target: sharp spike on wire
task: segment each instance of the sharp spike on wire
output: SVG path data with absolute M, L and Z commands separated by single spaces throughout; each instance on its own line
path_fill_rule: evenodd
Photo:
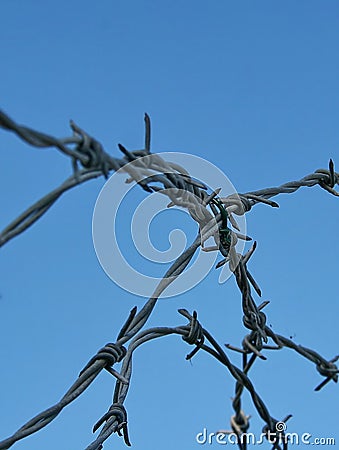
M 248 264 L 247 263 L 253 254 L 257 246 L 257 241 L 254 241 L 253 245 L 252 246 L 245 255 L 244 255 L 242 259 L 244 264 Z
M 330 159 L 329 164 L 330 180 L 330 182 L 332 189 L 335 185 L 335 176 L 334 167 L 334 163 L 332 159 Z
M 260 288 L 249 271 L 246 268 L 246 274 L 248 279 L 255 290 L 259 296 L 260 298 L 262 295 L 262 293 Z
M 234 228 L 238 231 L 240 231 L 240 228 L 232 213 L 228 213 L 228 217 L 230 222 L 233 227 Z M 227 208 L 226 209 L 227 211 Z
M 145 150 L 147 154 L 150 154 L 151 136 L 151 121 L 149 116 L 146 112 L 144 115 L 145 127 Z
M 224 259 L 218 262 L 215 267 L 217 269 L 221 267 L 226 264 L 229 260 L 228 256 L 227 258 Z

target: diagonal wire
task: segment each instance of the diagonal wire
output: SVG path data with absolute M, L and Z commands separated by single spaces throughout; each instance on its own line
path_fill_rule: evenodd
M 150 340 L 173 334 L 181 335 L 184 341 L 196 347 L 186 358 L 190 359 L 199 351 L 205 351 L 225 366 L 235 380 L 235 396 L 232 403 L 235 413 L 231 418 L 231 429 L 237 435 L 239 450 L 246 450 L 246 444 L 240 440 L 249 428 L 249 418 L 241 408 L 241 400 L 244 390 L 248 392 L 259 415 L 265 424 L 263 430 L 268 440 L 271 433 L 275 433 L 274 449 L 287 449 L 285 434 L 277 429 L 278 420 L 271 416 L 267 407 L 257 392 L 249 376 L 249 371 L 257 360 L 268 359 L 263 353 L 269 350 L 278 350 L 287 347 L 314 363 L 318 372 L 324 379 L 314 390 L 321 390 L 330 380 L 337 383 L 339 371 L 335 363 L 339 359 L 339 355 L 327 360 L 314 350 L 297 344 L 287 338 L 276 333 L 266 325 L 267 319 L 263 309 L 269 302 L 256 303 L 252 288 L 260 298 L 261 290 L 247 266 L 256 248 L 256 242 L 244 256 L 235 252 L 235 239 L 231 239 L 229 248 L 223 248 L 221 236 L 217 248 L 225 258 L 216 267 L 229 263 L 242 297 L 243 323 L 250 333 L 244 337 L 241 349 L 228 344 L 226 348 L 242 353 L 242 370 L 233 364 L 221 346 L 207 330 L 203 328 L 197 319 L 197 312 L 190 313 L 182 308 L 179 312 L 189 320 L 189 324 L 177 327 L 159 327 L 143 330 L 162 293 L 185 270 L 198 248 L 211 236 L 215 236 L 222 218 L 213 204 L 220 190 L 208 195 L 205 184 L 192 178 L 182 166 L 163 160 L 160 155 L 151 153 L 151 124 L 149 116 L 145 113 L 145 149 L 130 151 L 119 143 L 119 148 L 123 154 L 123 158 L 116 158 L 109 155 L 98 141 L 71 121 L 73 136 L 59 139 L 16 123 L 0 110 L 0 127 L 13 132 L 30 145 L 40 148 L 54 147 L 72 160 L 73 174 L 58 187 L 28 208 L 5 228 L 0 235 L 0 246 L 22 233 L 34 223 L 67 191 L 98 176 L 108 177 L 110 172 L 122 169 L 131 177 L 126 182 L 136 182 L 147 192 L 159 192 L 169 197 L 171 206 L 175 204 L 187 209 L 191 216 L 199 225 L 199 232 L 195 240 L 177 259 L 167 271 L 150 298 L 138 312 L 136 307 L 132 309 L 115 342 L 107 344 L 92 357 L 83 369 L 74 383 L 59 402 L 34 417 L 8 438 L 0 442 L 0 450 L 9 448 L 16 442 L 40 430 L 57 417 L 62 410 L 86 390 L 104 368 L 115 377 L 116 383 L 112 405 L 95 425 L 93 431 L 102 427 L 98 437 L 88 446 L 86 450 L 100 450 L 109 436 L 114 432 L 123 437 L 126 445 L 130 445 L 127 423 L 127 413 L 124 404 L 129 388 L 132 371 L 132 355 L 137 348 Z M 279 205 L 270 198 L 283 193 L 293 193 L 301 187 L 311 187 L 317 185 L 335 196 L 339 195 L 334 188 L 339 184 L 339 174 L 334 171 L 334 162 L 330 160 L 328 169 L 319 169 L 297 181 L 288 182 L 280 186 L 230 196 L 217 200 L 225 207 L 232 226 L 238 229 L 233 214 L 241 215 L 249 212 L 254 205 L 261 202 L 275 208 Z M 249 240 L 235 231 L 231 230 L 231 235 Z M 120 372 L 112 367 L 122 362 Z M 128 349 L 123 345 L 129 342 Z M 290 418 L 290 413 L 283 422 Z

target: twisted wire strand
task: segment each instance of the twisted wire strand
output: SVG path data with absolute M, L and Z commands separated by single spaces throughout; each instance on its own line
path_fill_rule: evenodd
M 138 312 L 136 307 L 132 309 L 115 342 L 107 344 L 94 355 L 80 373 L 77 379 L 59 402 L 34 417 L 8 438 L 0 442 L 0 450 L 9 448 L 16 442 L 38 431 L 57 417 L 63 409 L 85 391 L 102 370 L 106 370 L 117 379 L 111 407 L 95 425 L 93 431 L 102 428 L 97 437 L 85 450 L 100 450 L 106 440 L 114 432 L 124 438 L 126 445 L 130 445 L 127 424 L 127 412 L 123 404 L 128 392 L 132 371 L 132 355 L 137 348 L 150 340 L 172 334 L 180 334 L 185 342 L 196 347 L 185 358 L 190 359 L 200 350 L 207 352 L 225 366 L 236 381 L 234 398 L 232 403 L 235 414 L 231 418 L 231 429 L 237 435 L 239 450 L 246 450 L 246 443 L 240 439 L 249 427 L 249 418 L 241 408 L 241 399 L 244 389 L 248 391 L 259 415 L 265 423 L 263 430 L 269 439 L 270 433 L 276 433 L 276 441 L 272 444 L 275 449 L 287 448 L 283 432 L 277 433 L 276 426 L 278 422 L 269 412 L 268 408 L 256 391 L 248 374 L 256 359 L 267 359 L 262 351 L 290 348 L 315 364 L 319 374 L 325 378 L 314 390 L 321 390 L 330 380 L 337 382 L 339 371 L 335 363 L 339 359 L 339 355 L 328 361 L 316 352 L 276 333 L 266 325 L 266 316 L 262 310 L 269 302 L 257 304 L 252 294 L 251 286 L 260 298 L 261 290 L 246 266 L 255 251 L 256 242 L 245 255 L 237 254 L 235 248 L 237 238 L 250 239 L 232 230 L 231 247 L 226 251 L 220 244 L 216 236 L 222 217 L 210 201 L 218 195 L 219 189 L 208 195 L 206 185 L 199 180 L 194 180 L 182 166 L 164 160 L 160 155 L 150 153 L 151 125 L 149 116 L 145 114 L 145 149 L 130 151 L 119 143 L 119 148 L 123 154 L 123 158 L 114 158 L 105 151 L 100 143 L 71 121 L 73 136 L 59 139 L 18 124 L 0 110 L 0 127 L 13 132 L 30 145 L 40 148 L 54 147 L 72 160 L 73 174 L 58 187 L 35 203 L 4 229 L 0 235 L 0 246 L 22 233 L 35 222 L 67 191 L 80 184 L 100 176 L 108 177 L 109 173 L 121 169 L 130 176 L 126 182 L 136 182 L 147 192 L 158 192 L 169 197 L 171 206 L 178 205 L 188 210 L 191 216 L 199 225 L 199 232 L 195 240 L 176 260 L 167 271 L 150 298 Z M 178 311 L 189 320 L 189 324 L 177 327 L 158 327 L 142 330 L 153 311 L 161 294 L 186 268 L 197 250 L 212 235 L 216 240 L 217 248 L 225 258 L 216 267 L 228 263 L 242 296 L 243 323 L 250 333 L 244 337 L 241 349 L 227 344 L 228 349 L 243 353 L 242 369 L 232 364 L 225 352 L 213 337 L 198 321 L 196 312 L 190 313 L 183 309 Z M 339 174 L 334 171 L 334 163 L 330 160 L 328 169 L 319 169 L 298 181 L 289 182 L 277 187 L 263 189 L 242 194 L 235 194 L 220 199 L 226 209 L 233 228 L 238 229 L 233 214 L 242 215 L 250 211 L 255 204 L 262 203 L 275 207 L 279 205 L 270 198 L 282 193 L 293 193 L 302 186 L 310 187 L 318 185 L 335 196 L 339 195 L 334 189 L 339 183 Z M 120 371 L 114 370 L 113 365 L 122 363 Z M 268 343 L 269 339 L 273 341 L 274 346 Z M 129 341 L 128 349 L 124 346 Z M 290 414 L 283 421 L 290 419 Z
M 67 179 L 58 187 L 43 197 L 28 208 L 7 226 L 0 234 L 0 247 L 29 228 L 33 224 L 67 191 L 80 184 L 103 175 L 107 178 L 110 171 L 116 171 L 125 167 L 132 180 L 136 181 L 146 192 L 163 191 L 167 189 L 166 195 L 172 194 L 172 202 L 177 205 L 179 200 L 170 189 L 177 189 L 194 194 L 194 198 L 202 201 L 198 207 L 195 199 L 195 210 L 190 202 L 189 210 L 194 220 L 201 220 L 204 215 L 209 216 L 202 204 L 207 195 L 205 185 L 199 181 L 193 180 L 185 169 L 174 163 L 164 161 L 162 157 L 150 153 L 150 122 L 149 115 L 145 114 L 145 150 L 129 151 L 119 143 L 119 149 L 125 154 L 123 158 L 114 158 L 106 152 L 101 144 L 72 121 L 70 124 L 74 134 L 70 137 L 60 139 L 18 124 L 0 109 L 0 127 L 13 132 L 30 145 L 40 148 L 54 147 L 71 158 L 74 172 L 72 176 Z M 279 187 L 268 188 L 243 194 L 231 195 L 222 199 L 225 204 L 236 207 L 234 211 L 236 215 L 241 215 L 249 211 L 256 204 L 262 202 L 277 208 L 278 204 L 268 199 L 282 193 L 292 193 L 303 186 L 311 187 L 317 184 L 334 195 L 339 195 L 334 188 L 339 182 L 339 174 L 334 171 L 334 164 L 330 159 L 329 170 L 320 169 L 298 181 L 285 183 Z M 149 182 L 160 182 L 164 187 L 154 186 L 149 186 Z M 187 207 L 187 202 L 183 201 L 180 206 Z M 83 169 L 79 171 L 78 162 L 82 165 Z M 72 144 L 76 148 L 69 148 Z
M 192 358 L 200 349 L 207 352 L 219 360 L 229 371 L 236 380 L 249 391 L 258 412 L 270 429 L 274 426 L 272 425 L 277 422 L 269 413 L 267 408 L 263 401 L 255 390 L 252 383 L 245 373 L 232 364 L 225 353 L 208 331 L 203 328 L 197 320 L 197 313 L 195 312 L 191 315 L 184 309 L 178 311 L 189 320 L 189 325 L 176 327 L 156 327 L 141 331 L 134 337 L 129 346 L 122 365 L 121 374 L 125 379 L 130 379 L 132 372 L 132 355 L 139 346 L 151 340 L 173 334 L 178 334 L 182 336 L 183 340 L 192 345 L 196 345 L 195 350 L 186 356 L 186 360 Z M 111 408 L 116 404 L 123 404 L 127 395 L 129 384 L 124 384 L 118 381 L 116 387 Z M 99 450 L 102 448 L 103 438 L 107 436 L 108 428 L 104 427 L 96 439 L 85 450 Z M 205 338 L 210 342 L 211 346 L 204 344 Z M 112 419 L 106 413 L 102 418 Z M 110 433 L 114 433 L 113 428 Z M 103 420 L 99 423 L 103 424 Z

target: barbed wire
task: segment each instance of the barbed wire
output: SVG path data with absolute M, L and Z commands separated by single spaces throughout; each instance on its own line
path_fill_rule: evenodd
M 242 235 L 234 215 L 240 216 L 249 212 L 255 204 L 263 203 L 276 208 L 278 204 L 270 198 L 283 193 L 292 193 L 301 187 L 319 186 L 335 196 L 339 195 L 334 187 L 339 184 L 339 174 L 334 171 L 333 160 L 329 161 L 329 169 L 320 169 L 300 180 L 286 183 L 280 186 L 219 198 L 219 188 L 209 194 L 205 184 L 199 180 L 193 179 L 185 169 L 177 164 L 166 161 L 158 154 L 150 153 L 151 125 L 149 116 L 145 114 L 145 149 L 129 151 L 122 144 L 117 145 L 124 156 L 120 158 L 113 157 L 106 152 L 100 143 L 71 121 L 73 136 L 59 139 L 18 124 L 0 110 L 0 127 L 13 132 L 30 145 L 40 148 L 53 147 L 71 159 L 73 174 L 58 187 L 29 207 L 6 227 L 0 234 L 0 247 L 24 232 L 44 214 L 67 191 L 80 184 L 101 176 L 108 177 L 110 172 L 121 169 L 129 175 L 127 182 L 136 182 L 147 192 L 158 192 L 170 198 L 169 206 L 178 205 L 186 209 L 199 226 L 199 231 L 194 241 L 175 261 L 167 271 L 144 306 L 138 311 L 136 307 L 132 309 L 115 342 L 108 343 L 94 355 L 59 402 L 35 416 L 8 438 L 0 442 L 0 450 L 8 449 L 16 442 L 40 430 L 57 417 L 63 409 L 83 393 L 105 368 L 116 379 L 112 405 L 94 426 L 93 433 L 102 427 L 97 437 L 85 450 L 100 450 L 110 435 L 116 433 L 123 438 L 126 445 L 130 445 L 127 423 L 127 413 L 124 404 L 129 389 L 132 371 L 132 358 L 137 348 L 151 340 L 173 334 L 180 335 L 186 343 L 195 347 L 185 358 L 190 359 L 200 351 L 207 352 L 224 366 L 235 380 L 235 396 L 232 403 L 234 411 L 231 421 L 232 432 L 237 436 L 240 450 L 246 450 L 247 443 L 240 438 L 250 427 L 250 417 L 242 410 L 241 399 L 244 389 L 249 392 L 254 406 L 265 424 L 263 431 L 275 450 L 286 449 L 288 443 L 283 430 L 276 428 L 281 421 L 274 418 L 249 378 L 249 371 L 257 359 L 267 359 L 263 352 L 287 347 L 314 363 L 318 372 L 324 379 L 314 390 L 321 390 L 330 380 L 337 382 L 339 370 L 335 363 L 339 359 L 339 355 L 327 360 L 316 352 L 276 333 L 266 325 L 267 318 L 263 310 L 269 302 L 265 301 L 257 304 L 252 294 L 252 287 L 259 299 L 262 295 L 259 286 L 249 271 L 247 265 L 256 248 L 256 241 L 244 256 L 236 252 L 237 239 L 250 240 L 247 236 Z M 158 327 L 143 329 L 154 309 L 160 296 L 174 280 L 184 272 L 196 252 L 212 235 L 215 239 L 216 247 L 223 257 L 216 267 L 228 264 L 234 276 L 242 297 L 243 324 L 250 332 L 244 337 L 241 349 L 227 343 L 226 348 L 243 354 L 242 369 L 232 363 L 223 348 L 199 322 L 196 310 L 191 314 L 183 308 L 178 312 L 188 320 L 188 324 L 175 327 Z M 227 216 L 232 228 L 225 228 L 223 222 Z M 112 367 L 121 362 L 120 372 Z M 283 419 L 284 423 L 291 418 L 290 413 Z

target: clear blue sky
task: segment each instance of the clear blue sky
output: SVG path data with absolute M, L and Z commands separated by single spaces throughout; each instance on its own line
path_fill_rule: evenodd
M 331 156 L 339 167 L 339 104 L 338 77 L 339 7 L 337 1 L 184 1 L 38 1 L 3 0 L 0 12 L 1 107 L 18 122 L 57 136 L 69 135 L 68 120 L 72 119 L 103 143 L 107 151 L 118 156 L 117 142 L 123 143 L 129 150 L 143 147 L 143 115 L 146 110 L 152 118 L 152 151 L 182 151 L 208 159 L 226 173 L 240 193 L 276 185 L 299 178 L 321 167 L 326 168 Z M 31 417 L 60 399 L 92 355 L 107 342 L 113 341 L 132 306 L 142 306 L 143 300 L 119 289 L 105 275 L 96 258 L 91 237 L 91 222 L 94 205 L 104 180 L 100 178 L 67 193 L 36 225 L 1 249 L 0 314 L 0 438 L 7 437 Z M 277 198 L 279 210 L 259 204 L 247 217 L 248 233 L 258 241 L 258 247 L 249 267 L 271 304 L 265 310 L 274 330 L 318 351 L 328 359 L 338 353 L 338 199 L 317 187 Z M 229 427 L 234 383 L 228 372 L 209 356 L 200 353 L 189 363 L 184 356 L 192 349 L 177 337 L 168 337 L 142 346 L 136 353 L 131 387 L 126 403 L 131 441 L 135 449 L 199 449 L 194 436 L 205 427 L 210 431 Z M 277 420 L 290 413 L 289 431 L 307 432 L 316 437 L 335 437 L 338 441 L 338 387 L 332 382 L 317 394 L 312 390 L 322 379 L 312 364 L 287 349 L 267 354 L 268 361 L 258 361 L 250 373 L 256 388 Z M 1 166 L 1 228 L 72 173 L 69 161 L 53 149 L 33 149 L 11 134 L 0 130 Z M 178 308 L 196 309 L 201 323 L 222 343 L 240 345 L 245 332 L 241 319 L 241 299 L 233 278 L 221 286 L 214 272 L 189 293 L 160 302 L 149 325 L 177 325 L 186 323 L 177 312 Z M 44 430 L 14 445 L 18 450 L 67 449 L 84 448 L 94 439 L 90 428 L 109 408 L 115 380 L 107 373 L 102 373 L 88 390 Z M 263 425 L 246 393 L 243 406 L 251 418 L 251 431 L 259 433 Z M 104 448 L 124 448 L 122 440 L 113 435 Z M 142 191 L 135 196 L 135 207 L 145 195 Z M 231 360 L 240 365 L 239 355 L 230 353 Z M 182 227 L 193 230 L 188 219 Z

